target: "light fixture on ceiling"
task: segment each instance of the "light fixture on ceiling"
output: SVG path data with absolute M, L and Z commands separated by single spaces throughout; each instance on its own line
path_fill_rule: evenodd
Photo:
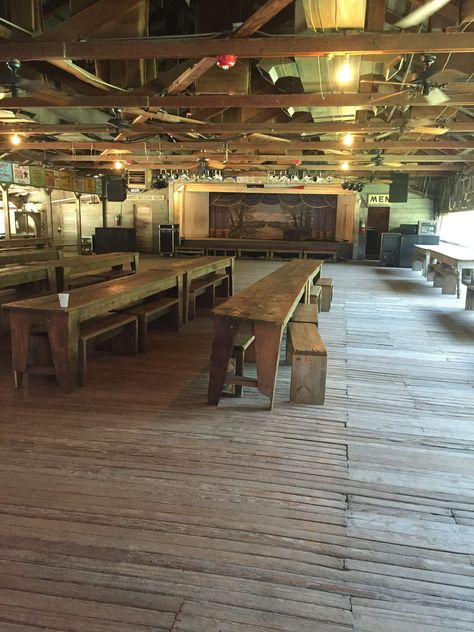
M 346 146 L 352 146 L 354 142 L 354 138 L 352 134 L 348 133 L 347 133 L 343 136 L 342 141 L 342 143 Z
M 344 161 L 340 163 L 340 169 L 344 171 L 348 171 L 350 169 L 350 165 L 349 162 L 345 161 Z
M 339 68 L 336 74 L 336 79 L 338 83 L 343 84 L 347 84 L 351 82 L 353 78 L 353 70 L 349 62 L 349 56 L 346 54 L 344 62 Z
M 122 161 L 118 160 L 114 162 L 114 168 L 119 171 L 119 170 L 123 169 L 124 165 Z
M 228 54 L 221 54 L 216 59 L 217 66 L 224 70 L 232 69 L 236 63 L 237 59 L 236 55 Z
M 10 141 L 14 146 L 18 146 L 21 144 L 22 140 L 20 136 L 16 133 L 15 133 L 10 137 Z

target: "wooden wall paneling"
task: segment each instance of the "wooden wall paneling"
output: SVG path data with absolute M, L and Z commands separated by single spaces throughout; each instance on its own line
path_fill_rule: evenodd
M 336 241 L 347 240 L 349 243 L 353 241 L 355 207 L 355 194 L 338 195 L 337 205 L 336 228 Z
M 138 251 L 146 253 L 151 253 L 153 249 L 152 215 L 152 208 L 150 204 L 134 204 L 134 224 L 136 232 L 136 244 Z

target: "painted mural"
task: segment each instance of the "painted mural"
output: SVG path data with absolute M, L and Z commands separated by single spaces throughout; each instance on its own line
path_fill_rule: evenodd
M 312 195 L 257 193 L 210 193 L 209 237 L 226 238 L 284 240 L 295 241 L 304 240 L 335 241 L 337 199 L 337 195 Z

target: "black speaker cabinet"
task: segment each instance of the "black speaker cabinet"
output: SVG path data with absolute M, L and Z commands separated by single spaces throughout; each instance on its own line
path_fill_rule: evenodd
M 109 202 L 122 202 L 126 200 L 127 196 L 127 190 L 126 179 L 121 176 L 109 176 L 106 181 L 107 193 L 107 198 Z
M 408 174 L 392 174 L 392 182 L 389 188 L 389 203 L 403 203 L 407 202 L 408 196 Z

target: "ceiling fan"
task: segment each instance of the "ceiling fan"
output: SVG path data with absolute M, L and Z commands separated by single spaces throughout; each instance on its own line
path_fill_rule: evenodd
M 423 96 L 430 105 L 441 105 L 449 101 L 449 97 L 445 92 L 447 82 L 442 83 L 431 80 L 434 75 L 439 74 L 439 70 L 432 68 L 437 56 L 429 53 L 425 53 L 420 57 L 424 68 L 419 72 L 413 74 L 409 80 L 405 81 L 401 81 L 361 79 L 360 83 L 369 83 L 383 85 L 396 85 L 403 88 L 400 93 L 411 91 L 419 93 Z
M 19 72 L 21 67 L 20 61 L 15 59 L 6 62 L 7 74 L 1 77 L 0 82 L 0 98 L 4 98 L 8 96 L 15 98 L 27 95 L 36 90 L 43 90 L 47 87 L 45 83 L 41 81 L 30 80 L 20 76 Z
M 416 9 L 399 20 L 395 25 L 400 28 L 409 28 L 421 24 L 450 2 L 452 0 L 429 0 Z
M 107 123 L 113 126 L 116 136 L 122 132 L 130 127 L 130 122 L 126 119 L 123 118 L 122 112 L 122 108 L 112 108 L 112 117 L 106 121 Z
M 373 157 L 369 164 L 375 166 L 387 166 L 395 168 L 399 168 L 403 166 L 403 163 L 394 161 L 385 162 L 384 150 L 377 150 L 373 153 Z

